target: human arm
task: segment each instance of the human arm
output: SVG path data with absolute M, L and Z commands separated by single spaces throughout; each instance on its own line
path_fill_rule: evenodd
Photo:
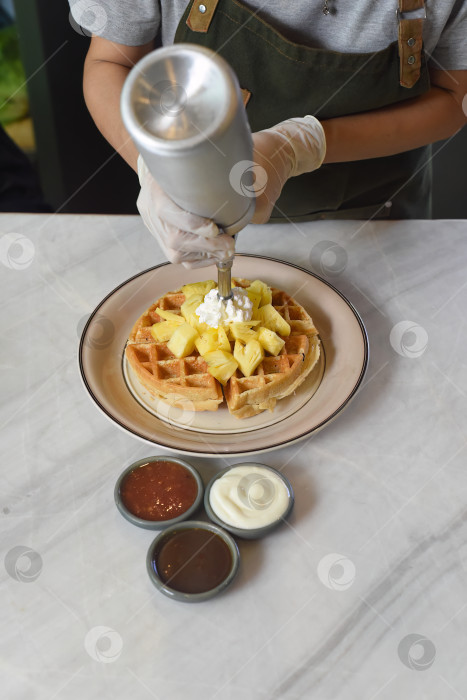
M 326 145 L 324 163 L 344 162 L 389 156 L 425 145 L 452 136 L 467 122 L 467 71 L 447 71 L 434 70 L 431 75 L 431 89 L 422 96 L 380 109 L 326 120 L 322 122 Z M 254 160 L 267 172 L 267 187 L 257 196 L 256 211 L 252 223 L 263 223 L 267 221 L 283 186 L 292 173 L 290 162 L 295 157 L 290 145 L 300 152 L 304 164 L 309 157 L 310 167 L 300 172 L 310 172 L 320 166 L 319 144 L 303 138 L 302 129 L 290 134 L 289 143 L 280 139 L 276 127 L 254 134 L 255 153 Z M 292 121 L 299 122 L 303 120 L 286 120 L 285 125 Z M 286 127 L 279 125 L 282 131 L 286 131 Z
M 154 48 L 154 42 L 150 42 L 140 46 L 127 46 L 93 35 L 85 61 L 83 79 L 83 91 L 87 107 L 98 128 L 106 139 L 134 170 L 137 171 L 138 151 L 125 128 L 120 113 L 120 95 L 125 80 L 133 65 Z
M 467 92 L 467 71 L 447 71 L 435 70 L 431 72 L 431 87 L 424 95 L 377 110 L 327 120 L 322 122 L 326 137 L 327 148 L 324 163 L 344 162 L 389 156 L 426 145 L 450 137 L 467 123 L 467 109 L 464 101 L 464 112 L 462 104 Z

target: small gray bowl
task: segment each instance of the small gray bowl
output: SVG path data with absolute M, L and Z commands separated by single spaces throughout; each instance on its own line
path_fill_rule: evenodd
M 270 466 L 253 462 L 244 463 L 232 465 L 221 471 L 211 479 L 206 488 L 204 496 L 204 508 L 209 518 L 215 523 L 224 529 L 236 536 L 245 539 L 258 539 L 263 537 L 268 534 L 282 523 L 289 515 L 292 510 L 294 503 L 294 495 L 292 487 L 288 479 L 282 473 Z M 288 493 L 288 504 L 282 515 L 271 523 L 261 527 L 255 528 L 242 528 L 234 526 L 226 522 L 216 515 L 210 504 L 210 494 L 213 484 L 220 478 L 236 467 L 246 467 L 244 466 L 259 467 L 269 470 L 281 479 Z
M 148 550 L 146 561 L 147 572 L 154 586 L 163 594 L 174 600 L 191 603 L 200 602 L 210 599 L 224 591 L 232 582 L 238 572 L 240 557 L 236 543 L 230 535 L 221 528 L 210 522 L 198 521 L 185 521 L 167 528 L 156 537 L 151 544 Z M 157 549 L 161 547 L 165 539 L 177 532 L 194 528 L 207 530 L 221 537 L 228 547 L 232 557 L 232 564 L 229 572 L 223 581 L 212 589 L 198 593 L 185 593 L 172 588 L 160 578 L 153 563 L 155 560 Z
M 197 470 L 189 463 L 178 458 L 165 455 L 163 456 L 152 456 L 136 461 L 124 470 L 118 479 L 115 486 L 114 493 L 114 499 L 117 507 L 123 517 L 133 524 L 139 527 L 150 530 L 161 530 L 188 519 L 194 514 L 199 507 L 202 501 L 204 489 L 204 484 Z M 185 512 L 174 518 L 166 520 L 149 520 L 138 517 L 128 510 L 124 504 L 121 497 L 121 485 L 128 474 L 146 463 L 156 461 L 167 461 L 176 463 L 184 467 L 195 478 L 197 485 L 197 494 L 194 502 Z

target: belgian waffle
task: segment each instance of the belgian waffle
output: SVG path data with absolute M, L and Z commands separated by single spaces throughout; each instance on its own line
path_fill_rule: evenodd
M 196 350 L 189 356 L 179 360 L 169 350 L 166 343 L 157 343 L 150 333 L 151 325 L 163 320 L 156 312 L 157 307 L 180 315 L 180 308 L 186 296 L 179 290 L 166 294 L 155 302 L 138 320 L 131 331 L 126 349 L 126 357 L 142 383 L 156 396 L 174 406 L 197 411 L 216 410 L 223 399 L 221 386 L 209 373 L 206 363 Z M 303 381 L 317 363 L 320 355 L 320 343 L 317 330 L 304 308 L 285 292 L 272 288 L 272 305 L 289 324 L 291 328 L 290 336 L 284 338 L 285 344 L 278 356 L 266 355 L 251 377 L 244 377 L 238 369 L 223 389 L 230 413 L 238 418 L 246 418 L 266 410 L 273 410 L 277 401 L 293 392 Z M 248 280 L 235 280 L 237 286 L 246 287 L 250 284 Z

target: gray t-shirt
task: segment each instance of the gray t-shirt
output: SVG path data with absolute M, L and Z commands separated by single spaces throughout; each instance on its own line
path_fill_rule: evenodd
M 397 38 L 398 25 L 396 15 L 399 0 L 328 0 L 329 7 L 335 12 L 329 15 L 323 15 L 324 0 L 299 0 L 292 4 L 287 0 L 243 0 L 243 4 L 282 33 L 287 39 L 313 47 L 333 50 L 338 52 L 361 53 L 381 50 Z M 173 43 L 176 28 L 189 0 L 69 0 L 75 22 L 89 32 L 118 43 L 135 46 L 149 42 L 160 32 L 164 46 Z M 433 67 L 448 70 L 467 70 L 467 0 L 426 0 L 427 19 L 424 23 L 424 46 Z

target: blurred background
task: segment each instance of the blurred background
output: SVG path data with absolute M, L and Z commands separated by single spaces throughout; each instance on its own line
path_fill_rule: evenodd
M 82 93 L 82 67 L 90 38 L 70 18 L 68 0 L 0 0 L 0 127 L 1 131 L 0 148 L 11 155 L 13 149 L 19 148 L 14 155 L 21 167 L 31 167 L 32 177 L 36 176 L 43 195 L 41 202 L 36 205 L 40 197 L 32 185 L 27 185 L 28 192 L 34 189 L 30 205 L 24 211 L 51 210 L 66 213 L 97 213 L 130 214 L 137 213 L 135 204 L 139 189 L 136 176 L 101 136 L 87 112 Z M 433 170 L 434 176 L 433 218 L 467 218 L 467 206 L 465 166 L 467 154 L 467 127 L 446 145 L 442 141 L 434 146 Z M 2 175 L 1 161 L 7 162 L 0 149 L 0 179 Z M 24 153 L 26 164 L 20 160 Z
M 27 156 L 38 176 L 45 201 L 55 211 L 66 213 L 137 213 L 135 204 L 139 189 L 136 175 L 113 150 L 99 133 L 87 111 L 82 92 L 82 73 L 84 60 L 90 39 L 70 23 L 68 0 L 0 0 L 0 125 Z

